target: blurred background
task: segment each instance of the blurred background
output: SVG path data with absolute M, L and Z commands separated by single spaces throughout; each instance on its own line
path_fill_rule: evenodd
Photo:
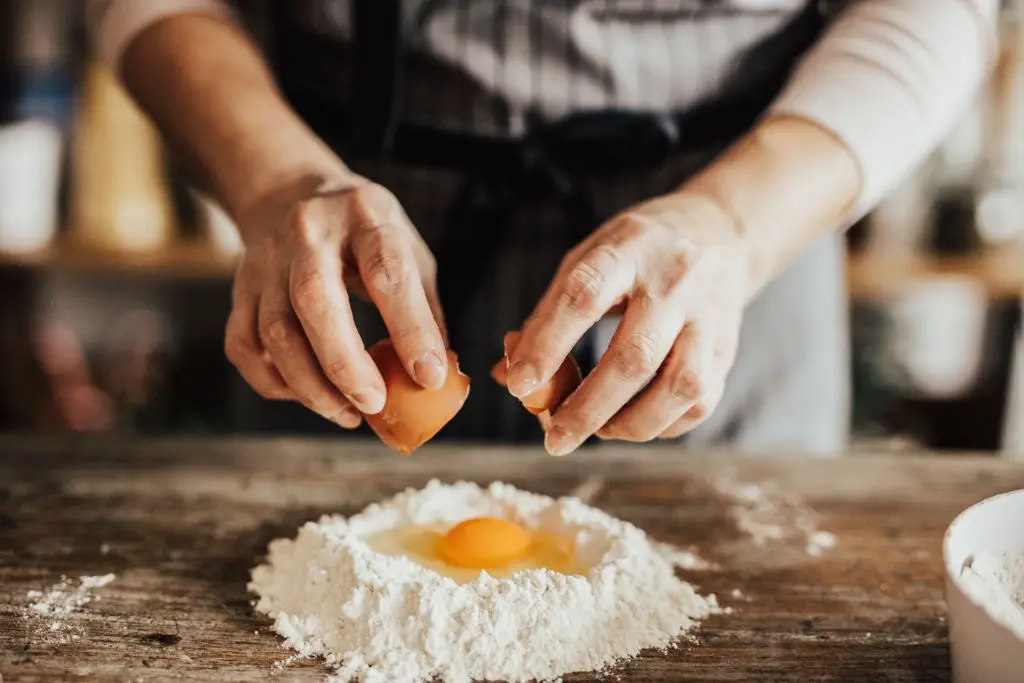
M 89 51 L 80 2 L 73 0 L 0 0 L 0 430 L 25 432 L 233 433 L 253 429 L 244 414 L 258 401 L 224 358 L 222 336 L 229 305 L 230 278 L 240 246 L 229 217 L 211 200 L 194 191 L 169 160 L 155 131 Z M 849 313 L 853 322 L 854 446 L 984 451 L 1024 459 L 1024 349 L 1020 336 L 1024 270 L 1024 38 L 1017 11 L 1004 12 L 1000 60 L 993 78 L 943 147 L 873 214 L 848 233 Z M 260 422 L 259 431 L 292 434 L 340 431 L 300 409 Z M 272 0 L 239 3 L 258 38 Z

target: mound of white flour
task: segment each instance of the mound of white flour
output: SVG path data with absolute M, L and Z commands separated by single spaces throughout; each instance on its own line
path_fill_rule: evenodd
M 493 678 L 513 682 L 554 680 L 569 672 L 599 670 L 651 647 L 664 647 L 718 608 L 715 596 L 702 597 L 688 584 L 677 579 L 671 565 L 640 529 L 571 498 L 555 500 L 496 482 L 485 489 L 471 483 L 442 484 L 434 480 L 422 490 L 408 490 L 353 517 L 328 516 L 302 527 L 296 539 L 281 539 L 271 542 L 266 563 L 253 569 L 250 589 L 259 596 L 256 609 L 274 619 L 274 628 L 300 656 L 322 656 L 335 671 L 332 681 L 412 683 L 436 678 L 449 683 Z M 568 576 L 546 570 L 526 570 L 500 580 L 483 573 L 476 581 L 461 585 L 403 557 L 383 555 L 372 550 L 365 540 L 377 533 L 405 525 L 451 524 L 474 516 L 497 516 L 573 538 L 581 558 L 591 567 L 585 576 Z
M 990 615 L 1007 626 L 1024 639 L 1024 552 L 1016 553 L 1003 553 L 981 552 L 975 555 L 967 566 L 963 569 L 960 577 L 965 590 L 972 596 L 979 601 Z

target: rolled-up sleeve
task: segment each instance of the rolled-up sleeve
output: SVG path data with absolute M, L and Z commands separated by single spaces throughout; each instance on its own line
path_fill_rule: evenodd
M 233 16 L 230 6 L 220 0 L 87 0 L 87 23 L 94 48 L 103 61 L 116 71 L 120 68 L 121 59 L 131 42 L 145 29 L 170 16 L 182 14 L 206 14 L 225 20 L 232 20 Z
M 974 98 L 995 60 L 998 44 L 998 0 L 858 0 L 840 14 L 822 39 L 797 67 L 789 83 L 772 107 L 772 113 L 794 115 L 816 122 L 842 140 L 856 157 L 862 176 L 861 193 L 854 209 L 855 219 L 875 206 L 942 141 Z

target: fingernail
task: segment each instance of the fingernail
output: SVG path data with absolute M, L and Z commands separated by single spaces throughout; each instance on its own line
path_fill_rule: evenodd
M 527 396 L 537 389 L 538 383 L 535 372 L 532 367 L 521 361 L 517 361 L 509 367 L 507 381 L 507 387 L 512 394 L 517 397 L 522 397 Z
M 364 414 L 375 414 L 379 412 L 383 409 L 385 401 L 384 395 L 374 390 L 361 390 L 353 393 L 350 398 L 357 408 Z
M 563 456 L 568 454 L 575 450 L 578 445 L 576 438 L 561 427 L 554 427 L 545 435 L 545 446 L 547 451 L 554 456 Z
M 437 389 L 445 384 L 447 368 L 437 352 L 431 351 L 413 363 L 413 372 L 417 381 L 423 386 L 429 389 Z

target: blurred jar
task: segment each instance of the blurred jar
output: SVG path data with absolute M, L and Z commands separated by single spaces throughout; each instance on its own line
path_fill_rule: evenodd
M 151 252 L 166 246 L 174 236 L 174 206 L 165 168 L 162 142 L 155 128 L 133 102 L 113 73 L 98 61 L 91 61 L 85 73 L 75 118 L 72 160 L 70 223 L 75 242 L 92 249 L 125 252 Z
M 55 236 L 59 221 L 59 200 L 65 135 L 73 102 L 73 75 L 71 67 L 76 54 L 75 31 L 81 3 L 70 3 L 65 0 L 3 0 L 0 4 L 0 252 L 25 253 L 44 249 Z
M 905 289 L 891 304 L 889 311 L 891 323 L 889 344 L 893 363 L 899 370 L 898 387 L 904 395 L 935 400 L 950 400 L 962 397 L 976 386 L 983 370 L 987 308 L 988 302 L 985 290 L 974 278 L 966 276 L 947 276 L 919 282 Z

